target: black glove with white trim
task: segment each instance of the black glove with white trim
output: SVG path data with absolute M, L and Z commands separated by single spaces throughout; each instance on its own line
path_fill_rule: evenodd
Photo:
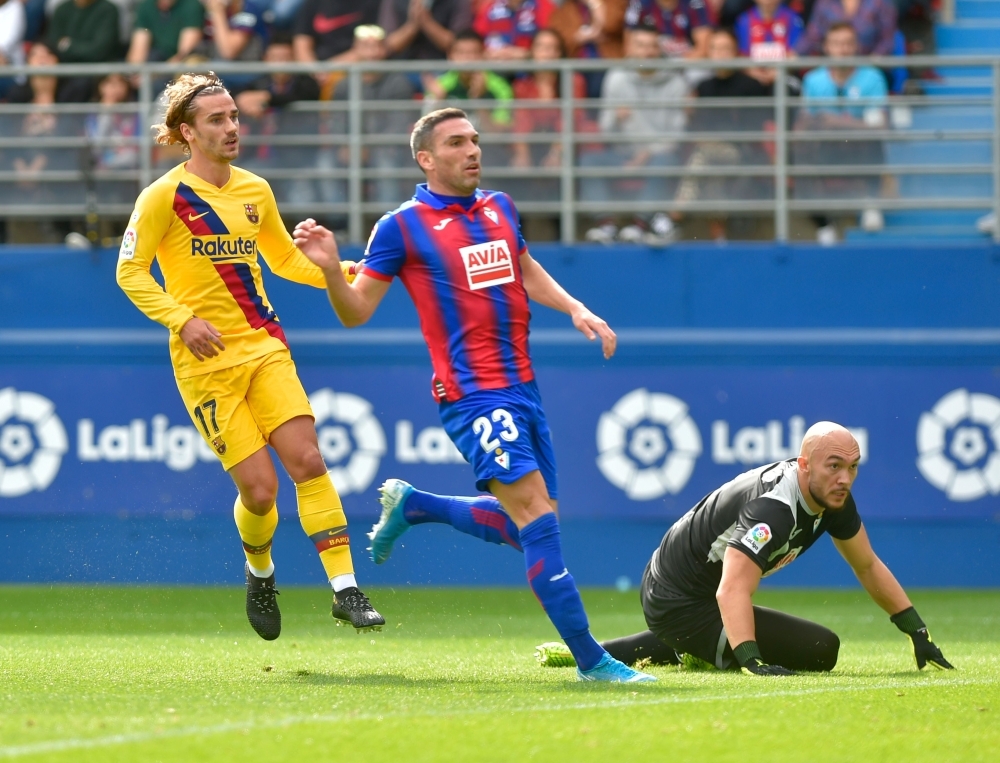
M 762 658 L 756 641 L 746 641 L 737 646 L 733 651 L 734 655 L 741 667 L 742 672 L 749 675 L 774 676 L 785 676 L 796 675 L 793 671 L 778 665 L 770 665 L 765 663 Z
M 890 617 L 890 619 L 899 629 L 910 637 L 918 670 L 922 670 L 928 663 L 939 670 L 954 669 L 954 667 L 945 659 L 939 647 L 933 642 L 923 621 L 912 606 Z

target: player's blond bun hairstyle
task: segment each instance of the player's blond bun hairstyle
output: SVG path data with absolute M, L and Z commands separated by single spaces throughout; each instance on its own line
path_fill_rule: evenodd
M 156 131 L 155 142 L 161 145 L 182 145 L 185 153 L 190 155 L 190 148 L 180 131 L 180 124 L 193 125 L 196 110 L 195 103 L 196 99 L 204 95 L 213 95 L 229 92 L 219 77 L 213 71 L 206 74 L 197 74 L 189 73 L 180 75 L 166 87 L 161 98 L 164 109 L 164 122 L 153 126 Z

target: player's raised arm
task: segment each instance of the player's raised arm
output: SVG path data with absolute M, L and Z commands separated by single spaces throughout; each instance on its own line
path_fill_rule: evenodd
M 390 282 L 361 275 L 349 281 L 350 273 L 345 274 L 333 233 L 310 218 L 298 224 L 293 233 L 294 243 L 310 261 L 320 268 L 323 274 L 329 299 L 333 308 L 343 325 L 349 328 L 361 325 L 368 321 L 389 288 Z
M 605 321 L 593 313 L 581 302 L 570 295 L 529 253 L 525 252 L 520 258 L 523 284 L 531 300 L 564 313 L 570 316 L 574 326 L 590 340 L 600 337 L 604 356 L 608 360 L 615 354 L 617 342 L 616 334 Z
M 296 245 L 284 226 L 271 188 L 265 184 L 267 203 L 259 210 L 261 219 L 258 239 L 260 254 L 275 275 L 290 281 L 322 289 L 326 289 L 326 280 L 321 269 L 308 259 Z M 349 261 L 341 261 L 341 268 L 349 283 L 353 281 L 356 263 Z
M 833 538 L 834 545 L 851 567 L 860 582 L 876 604 L 889 614 L 892 622 L 911 639 L 915 659 L 918 669 L 923 669 L 928 663 L 939 669 L 953 669 L 952 665 L 945 659 L 940 649 L 932 640 L 924 623 L 916 611 L 904 590 L 892 573 L 874 552 L 863 525 L 854 537 L 844 540 Z

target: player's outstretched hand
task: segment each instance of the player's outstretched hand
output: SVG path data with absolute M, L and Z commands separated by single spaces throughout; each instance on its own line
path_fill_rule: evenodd
M 197 317 L 193 317 L 180 329 L 179 336 L 185 345 L 199 361 L 218 356 L 220 352 L 226 350 L 221 339 L 221 333 L 216 328 L 206 321 Z
M 603 354 L 606 359 L 610 359 L 615 353 L 617 342 L 616 334 L 605 321 L 586 308 L 581 306 L 579 310 L 571 314 L 572 321 L 575 328 L 585 335 L 591 341 L 600 336 Z
M 340 261 L 338 248 L 333 233 L 313 219 L 309 218 L 297 224 L 293 232 L 293 241 L 308 259 L 325 271 L 340 268 Z
M 922 670 L 928 664 L 940 670 L 955 669 L 945 658 L 940 649 L 932 640 L 926 628 L 922 628 L 908 634 L 912 642 L 914 655 L 918 669 Z
M 794 671 L 790 670 L 778 665 L 771 665 L 764 663 L 760 658 L 752 658 L 741 666 L 742 672 L 749 675 L 772 676 L 788 676 L 795 675 Z

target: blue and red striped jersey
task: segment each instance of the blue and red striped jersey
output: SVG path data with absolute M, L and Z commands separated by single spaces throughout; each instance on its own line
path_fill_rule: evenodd
M 511 197 L 501 192 L 479 190 L 467 200 L 439 197 L 421 183 L 412 199 L 381 218 L 372 232 L 361 268 L 363 274 L 386 282 L 398 276 L 414 301 L 433 367 L 432 393 L 437 401 L 454 401 L 478 390 L 505 388 L 534 379 L 528 342 L 530 313 L 527 293 L 523 285 L 519 257 L 528 250 L 520 230 L 519 216 Z
M 784 60 L 794 48 L 804 29 L 802 20 L 795 12 L 784 6 L 779 6 L 772 19 L 765 19 L 756 7 L 744 12 L 738 17 L 735 29 L 739 45 L 739 55 L 748 56 L 756 60 Z

